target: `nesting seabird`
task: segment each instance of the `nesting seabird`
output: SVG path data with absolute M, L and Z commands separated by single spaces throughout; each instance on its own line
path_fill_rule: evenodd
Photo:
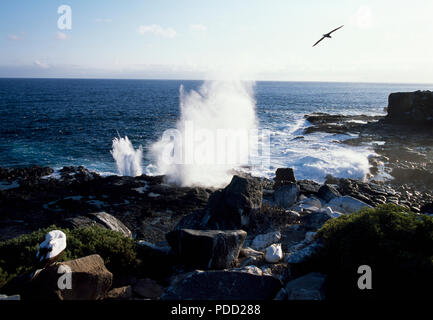
M 38 264 L 43 267 L 45 267 L 51 264 L 57 260 L 60 256 L 62 252 L 66 249 L 66 237 L 65 233 L 59 230 L 53 230 L 46 234 L 45 240 L 40 244 L 39 249 L 35 257 L 38 258 Z
M 313 47 L 315 46 L 323 40 L 323 39 L 328 38 L 332 38 L 331 35 L 334 32 L 342 28 L 344 25 L 341 26 L 333 30 L 328 33 L 323 35 L 323 37 L 313 45 Z

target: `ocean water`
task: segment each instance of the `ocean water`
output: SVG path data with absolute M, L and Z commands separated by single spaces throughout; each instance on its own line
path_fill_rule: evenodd
M 69 165 L 83 165 L 102 174 L 117 174 L 116 163 L 111 153 L 113 138 L 127 135 L 135 149 L 142 145 L 143 153 L 142 166 L 145 173 L 149 173 L 153 163 L 148 151 L 166 129 L 174 128 L 180 116 L 180 85 L 184 86 L 184 91 L 198 90 L 203 81 L 159 80 L 28 79 L 0 79 L 0 167 L 18 167 L 34 165 L 50 166 L 57 169 Z M 342 114 L 356 114 L 383 115 L 389 93 L 399 91 L 433 90 L 433 85 L 341 83 L 275 82 L 256 82 L 252 92 L 259 129 L 269 129 L 272 133 L 270 167 L 252 171 L 256 175 L 271 177 L 277 167 L 294 167 L 297 178 L 321 181 L 328 173 L 336 176 L 362 178 L 368 169 L 368 156 L 374 152 L 368 147 L 350 147 L 337 144 L 337 140 L 350 138 L 346 136 L 319 133 L 303 136 L 303 129 L 309 125 L 304 119 L 304 115 L 315 112 Z

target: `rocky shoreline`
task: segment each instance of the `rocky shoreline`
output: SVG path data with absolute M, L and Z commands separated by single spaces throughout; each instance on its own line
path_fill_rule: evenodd
M 52 281 L 56 273 L 49 267 L 41 273 L 40 278 L 23 285 L 18 281 L 6 288 L 4 293 L 31 298 L 80 299 L 221 299 L 247 300 L 252 299 L 324 299 L 324 286 L 327 275 L 318 272 L 300 273 L 295 268 L 323 246 L 316 233 L 327 221 L 350 215 L 364 208 L 371 208 L 385 204 L 395 204 L 417 213 L 419 217 L 433 215 L 432 175 L 433 171 L 432 143 L 432 127 L 427 117 L 422 128 L 417 126 L 396 123 L 395 99 L 390 97 L 389 117 L 350 116 L 317 114 L 305 116 L 313 125 L 304 134 L 321 131 L 333 133 L 357 133 L 360 137 L 340 142 L 356 145 L 378 141 L 385 143 L 372 144 L 377 155 L 369 160 L 372 166 L 370 179 L 363 181 L 351 179 L 328 177 L 324 184 L 306 180 L 297 180 L 291 168 L 278 168 L 274 181 L 238 173 L 224 189 L 183 187 L 167 184 L 163 176 L 152 177 L 143 175 L 137 177 L 101 176 L 82 167 L 64 167 L 56 177 L 52 168 L 45 167 L 17 168 L 0 168 L 0 243 L 53 225 L 70 230 L 96 226 L 117 232 L 134 243 L 143 260 L 152 264 L 151 270 L 143 270 L 133 275 L 114 275 L 106 269 L 100 256 L 94 255 L 61 263 L 71 266 L 74 272 L 85 274 L 81 287 L 88 277 L 99 291 L 84 297 L 76 291 L 65 295 L 56 288 L 43 286 L 41 281 Z M 381 170 L 388 172 L 395 180 L 383 181 L 375 180 L 375 175 Z M 415 104 L 427 94 L 415 93 Z M 418 122 L 420 112 L 418 107 L 414 117 Z
M 364 207 L 371 207 L 384 203 L 397 203 L 412 208 L 420 208 L 420 214 L 433 214 L 433 199 L 430 194 L 419 192 L 408 199 L 407 194 L 396 190 L 390 185 L 346 179 L 329 178 L 326 184 L 321 185 L 315 182 L 306 180 L 296 181 L 293 169 L 278 169 L 275 181 L 247 176 L 235 176 L 230 184 L 224 189 L 182 188 L 166 184 L 163 177 L 122 177 L 118 176 L 102 177 L 82 167 L 62 169 L 60 178 L 46 177 L 53 172 L 50 168 L 33 167 L 24 169 L 1 169 L 1 181 L 16 182 L 19 187 L 2 190 L 0 201 L 0 232 L 3 241 L 52 225 L 70 229 L 76 229 L 95 225 L 121 233 L 138 244 L 156 268 L 142 279 L 134 277 L 115 282 L 115 288 L 105 284 L 106 292 L 97 294 L 98 298 L 163 299 L 323 299 L 322 287 L 326 276 L 319 274 L 306 274 L 307 279 L 301 280 L 293 271 L 293 266 L 300 263 L 313 254 L 320 245 L 315 238 L 316 232 L 327 220 L 350 214 Z M 230 285 L 234 281 L 249 282 L 250 290 L 244 291 Z M 298 288 L 307 284 L 314 285 L 299 297 Z M 202 291 L 215 285 L 224 286 L 224 290 L 218 292 L 214 290 Z M 149 296 L 148 290 L 155 290 L 159 294 Z M 25 293 L 9 291 L 10 295 L 20 293 L 27 297 Z M 140 289 L 147 293 L 140 295 Z M 155 270 L 165 270 L 162 274 Z
M 389 96 L 388 112 L 386 116 L 372 116 L 358 115 L 354 116 L 340 115 L 334 115 L 319 113 L 305 116 L 306 120 L 313 125 L 305 130 L 304 134 L 308 135 L 317 132 L 324 132 L 334 134 L 347 134 L 356 135 L 356 137 L 347 139 L 336 138 L 339 143 L 354 146 L 370 146 L 376 155 L 369 157 L 370 169 L 369 180 L 374 182 L 378 178 L 378 174 L 389 178 L 387 182 L 401 192 L 407 192 L 411 194 L 424 191 L 429 193 L 433 188 L 433 93 L 429 91 L 418 91 L 409 93 L 394 93 Z

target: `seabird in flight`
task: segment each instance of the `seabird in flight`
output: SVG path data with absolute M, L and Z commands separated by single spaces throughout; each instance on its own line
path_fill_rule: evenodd
M 323 37 L 313 45 L 313 47 L 315 46 L 323 40 L 323 39 L 328 38 L 332 38 L 331 35 L 334 32 L 342 28 L 344 25 L 341 26 L 333 30 L 328 33 L 323 35 Z

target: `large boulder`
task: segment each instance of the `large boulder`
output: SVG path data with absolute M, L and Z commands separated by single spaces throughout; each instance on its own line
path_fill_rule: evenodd
M 297 183 L 300 189 L 300 193 L 308 196 L 311 195 L 317 195 L 319 190 L 321 186 L 320 184 L 314 181 L 308 180 L 301 180 L 297 182 Z
M 281 281 L 271 276 L 255 274 L 251 272 L 233 271 L 228 270 L 226 271 L 194 271 L 185 276 L 180 280 L 172 284 L 164 293 L 161 297 L 162 300 L 264 300 L 273 299 L 281 287 Z
M 132 234 L 130 230 L 119 220 L 113 216 L 105 212 L 98 212 L 94 213 L 91 213 L 90 216 L 94 217 L 94 220 L 105 227 L 110 230 L 120 232 L 126 237 L 132 238 Z
M 281 186 L 292 183 L 296 183 L 296 180 L 293 168 L 278 168 L 276 171 L 276 176 L 274 179 L 275 183 L 274 184 L 274 189 L 276 189 Z
M 184 264 L 192 266 L 195 268 L 206 269 L 223 269 L 233 267 L 239 255 L 240 250 L 245 240 L 247 233 L 242 230 L 229 231 L 211 230 L 200 230 L 183 229 L 179 230 L 175 230 L 167 234 L 166 237 L 175 254 L 179 257 Z
M 141 265 L 140 271 L 142 274 L 153 279 L 163 279 L 171 275 L 173 266 L 178 262 L 174 253 L 170 246 L 166 245 L 162 246 L 158 245 L 145 241 L 138 241 L 136 249 L 138 257 L 144 261 L 152 261 L 152 263 L 146 263 Z
M 323 288 L 326 279 L 326 275 L 319 273 L 310 273 L 289 282 L 287 284 L 285 287 L 287 294 L 287 300 L 324 300 L 325 297 Z
M 122 233 L 126 237 L 132 238 L 132 233 L 120 220 L 113 216 L 105 212 L 97 212 L 93 213 L 90 213 L 84 216 L 77 216 L 72 218 L 68 218 L 63 222 L 63 226 L 67 228 L 78 228 L 91 226 L 96 225 L 114 231 Z
M 331 200 L 326 206 L 329 207 L 334 211 L 341 212 L 341 213 L 350 214 L 358 211 L 365 207 L 369 208 L 373 207 L 369 205 L 364 202 L 354 198 L 350 196 L 343 196 L 341 197 L 337 197 Z
M 327 220 L 331 219 L 331 216 L 325 211 L 318 211 L 302 216 L 300 219 L 302 225 L 306 230 L 310 230 L 315 231 L 319 229 L 324 225 Z
M 386 122 L 419 125 L 433 125 L 433 92 L 429 91 L 417 91 L 415 92 L 406 92 L 390 93 L 388 101 L 388 114 L 386 118 Z
M 296 201 L 300 191 L 299 186 L 295 183 L 289 183 L 287 184 L 279 187 L 275 190 L 273 195 L 275 204 L 276 204 L 281 207 L 287 209 L 291 207 Z
M 328 202 L 337 197 L 339 197 L 342 195 L 332 186 L 327 184 L 323 184 L 325 185 L 321 186 L 318 192 L 318 196 L 326 202 Z
M 201 222 L 202 228 L 223 230 L 238 229 L 250 226 L 254 223 L 255 217 L 259 214 L 262 205 L 263 189 L 261 183 L 256 179 L 234 176 L 228 186 L 222 190 L 218 190 L 211 195 L 205 210 L 205 214 Z
M 25 298 L 39 300 L 51 299 L 58 300 L 97 300 L 105 297 L 112 284 L 113 278 L 112 273 L 107 270 L 101 257 L 97 254 L 64 262 L 54 264 L 42 270 L 34 276 L 30 283 Z

